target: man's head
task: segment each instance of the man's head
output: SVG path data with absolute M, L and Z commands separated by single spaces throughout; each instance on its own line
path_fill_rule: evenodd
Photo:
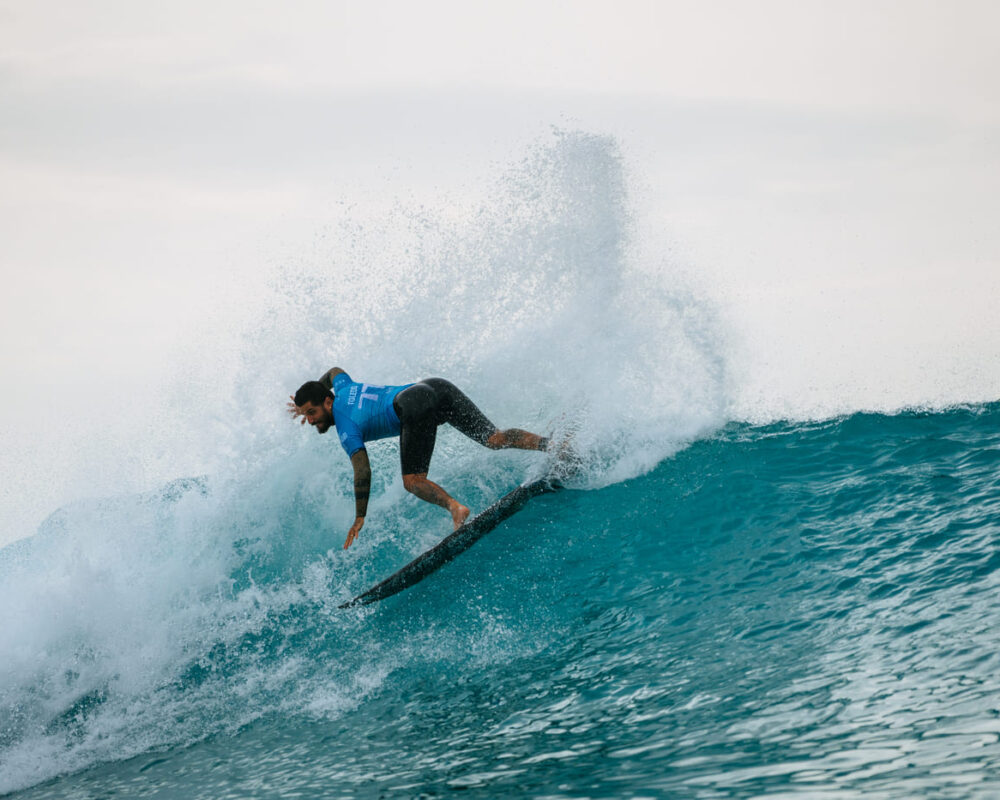
M 294 401 L 296 406 L 308 422 L 316 428 L 318 433 L 323 434 L 335 423 L 332 411 L 333 403 L 333 393 L 318 381 L 309 381 L 302 385 L 295 394 Z

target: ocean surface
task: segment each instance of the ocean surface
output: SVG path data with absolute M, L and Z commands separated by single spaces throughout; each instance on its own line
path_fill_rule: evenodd
M 106 436 L 80 457 L 96 477 L 198 438 L 218 457 L 211 470 L 67 503 L 0 551 L 0 794 L 23 800 L 441 797 L 638 798 L 995 798 L 1000 785 L 1000 401 L 899 405 L 889 385 L 878 413 L 815 396 L 817 413 L 739 412 L 742 344 L 698 281 L 686 279 L 637 232 L 626 168 L 614 139 L 558 131 L 504 172 L 474 208 L 455 201 L 347 217 L 275 272 L 273 289 L 231 351 L 207 334 L 187 355 L 176 395 L 204 399 L 171 439 Z M 401 383 L 441 374 L 462 387 L 500 427 L 518 426 L 570 441 L 580 469 L 564 491 L 536 498 L 471 549 L 411 589 L 371 607 L 337 608 L 448 535 L 449 518 L 403 491 L 394 440 L 372 443 L 373 488 L 367 523 L 350 551 L 341 547 L 354 515 L 350 466 L 336 439 L 293 424 L 283 410 L 288 393 L 336 365 L 371 383 Z M 476 511 L 552 467 L 539 453 L 487 451 L 446 427 L 440 432 L 429 476 Z M 123 409 L 123 418 L 163 428 L 152 400 L 144 397 Z
M 160 493 L 55 516 L 41 534 L 0 551 L 4 593 L 38 582 L 19 629 L 5 596 L 3 683 L 0 692 L 0 789 L 22 800 L 49 798 L 242 798 L 439 796 L 498 797 L 996 797 L 1000 792 L 1000 403 L 936 411 L 854 415 L 799 423 L 731 424 L 684 447 L 645 474 L 604 487 L 541 496 L 454 562 L 413 588 L 371 607 L 341 611 L 336 606 L 416 553 L 429 537 L 398 530 L 346 557 L 308 553 L 315 523 L 308 508 L 289 508 L 280 536 L 268 545 L 236 539 L 215 592 L 195 591 L 196 576 L 173 574 L 158 586 L 127 568 L 130 553 L 117 553 L 112 564 L 65 538 L 70 519 L 86 512 L 94 525 L 114 525 L 117 517 L 180 528 L 183 507 L 209 501 L 205 481 L 180 482 Z M 146 590 L 171 600 L 154 608 L 122 607 L 122 597 L 141 598 Z M 468 496 L 492 493 L 470 481 L 454 488 Z M 516 484 L 519 471 L 509 465 L 497 484 Z M 75 580 L 91 581 L 90 592 L 74 597 Z M 192 553 L 185 570 L 196 572 L 206 561 Z

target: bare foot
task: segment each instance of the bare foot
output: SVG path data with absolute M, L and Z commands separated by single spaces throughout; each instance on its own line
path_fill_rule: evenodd
M 449 508 L 453 521 L 455 531 L 467 520 L 471 512 L 469 508 L 453 500 Z

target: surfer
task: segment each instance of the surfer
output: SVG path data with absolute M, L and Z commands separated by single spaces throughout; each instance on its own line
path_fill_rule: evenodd
M 371 479 L 370 463 L 365 447 L 366 442 L 399 435 L 403 487 L 419 498 L 449 510 L 456 530 L 469 517 L 470 509 L 453 498 L 441 486 L 427 479 L 438 426 L 447 422 L 476 442 L 491 449 L 515 449 L 547 451 L 549 439 L 520 429 L 499 430 L 462 391 L 447 380 L 434 378 L 399 386 L 385 386 L 354 382 L 344 370 L 334 367 L 316 381 L 309 381 L 301 386 L 288 404 L 288 409 L 293 418 L 301 417 L 301 424 L 309 423 L 322 435 L 334 426 L 353 467 L 356 517 L 344 545 L 345 550 L 354 542 L 364 523 L 369 498 Z

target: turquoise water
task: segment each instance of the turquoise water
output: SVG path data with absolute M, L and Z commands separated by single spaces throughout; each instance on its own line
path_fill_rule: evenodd
M 413 514 L 377 531 L 347 561 L 315 532 L 323 507 L 304 490 L 289 491 L 286 507 L 272 509 L 282 535 L 253 534 L 210 544 L 185 526 L 217 492 L 207 480 L 182 482 L 147 497 L 97 502 L 54 517 L 38 536 L 0 551 L 4 592 L 27 591 L 47 561 L 46 591 L 35 591 L 33 627 L 6 607 L 6 661 L 0 686 L 0 789 L 19 799 L 70 798 L 499 797 L 996 797 L 1000 792 L 1000 403 L 960 408 L 763 425 L 731 423 L 694 441 L 640 475 L 616 483 L 540 497 L 457 560 L 412 589 L 372 607 L 339 612 L 335 606 L 390 571 L 436 536 L 416 532 L 441 520 L 399 499 Z M 129 553 L 95 555 L 72 532 L 81 519 L 104 530 L 149 523 L 165 541 L 147 570 Z M 452 487 L 483 501 L 533 468 L 529 461 L 486 454 L 502 465 L 484 479 Z M 95 586 L 71 606 L 77 578 Z M 190 556 L 178 564 L 172 550 L 183 543 Z M 122 609 L 122 597 L 149 607 Z

